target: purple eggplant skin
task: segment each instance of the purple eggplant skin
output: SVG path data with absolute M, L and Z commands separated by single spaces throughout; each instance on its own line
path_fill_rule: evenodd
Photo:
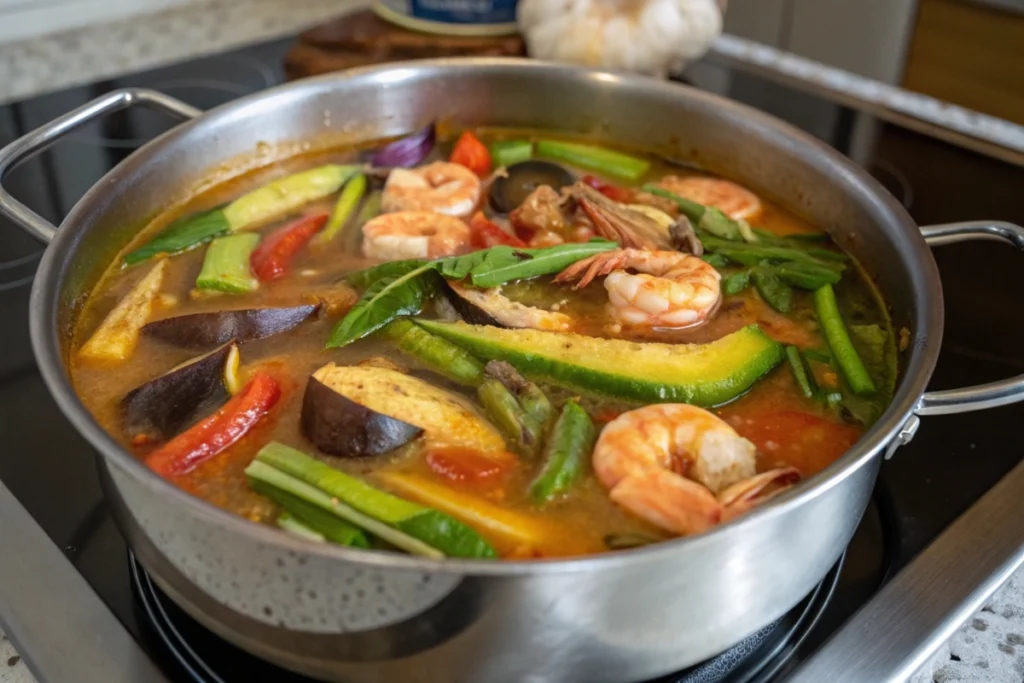
M 151 322 L 142 328 L 143 334 L 182 348 L 191 349 L 202 349 L 224 344 L 234 339 L 239 343 L 267 337 L 293 329 L 316 313 L 320 307 L 317 303 L 283 308 L 262 308 L 220 311 L 191 314 Z
M 443 278 L 438 278 L 443 282 L 442 291 L 445 297 L 466 323 L 477 325 L 488 325 L 502 328 L 507 327 L 502 324 L 484 309 L 464 298 Z
M 210 404 L 216 396 L 224 400 L 228 397 L 223 384 L 224 368 L 232 348 L 233 341 L 147 382 L 129 392 L 122 400 L 120 406 L 126 431 L 134 443 L 151 443 L 165 440 L 175 435 L 197 416 L 201 408 Z
M 424 429 L 403 421 L 375 411 L 354 401 L 335 391 L 311 376 L 304 393 L 300 422 L 301 431 L 319 450 L 332 455 L 351 458 L 377 455 L 391 451 L 404 445 L 422 434 Z

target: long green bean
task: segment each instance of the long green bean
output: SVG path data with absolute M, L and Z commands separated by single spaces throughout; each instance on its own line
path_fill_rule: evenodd
M 824 332 L 834 358 L 853 392 L 859 395 L 875 393 L 875 386 L 869 373 L 852 342 L 839 310 L 834 291 L 831 285 L 825 285 L 814 292 L 814 299 L 820 324 Z

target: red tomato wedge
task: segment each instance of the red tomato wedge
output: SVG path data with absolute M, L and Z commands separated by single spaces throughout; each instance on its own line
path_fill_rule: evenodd
M 614 201 L 628 203 L 632 201 L 634 194 L 631 190 L 608 183 L 592 175 L 587 175 L 582 178 L 584 183 L 597 190 L 605 196 Z
M 498 245 L 507 245 L 517 247 L 527 247 L 526 243 L 518 237 L 505 232 L 497 225 L 486 218 L 482 212 L 477 212 L 470 221 L 471 239 L 471 245 L 478 250 Z
M 472 484 L 498 479 L 507 472 L 505 465 L 501 462 L 472 449 L 461 447 L 446 447 L 433 450 L 426 455 L 426 461 L 431 471 L 437 476 L 452 482 Z
M 305 217 L 275 230 L 266 237 L 253 253 L 250 259 L 252 270 L 261 283 L 282 278 L 287 272 L 289 266 L 294 257 L 324 225 L 328 219 L 328 214 L 319 214 Z
M 258 372 L 250 382 L 215 413 L 194 425 L 150 454 L 145 461 L 148 467 L 165 478 L 172 478 L 187 473 L 203 462 L 220 453 L 243 437 L 270 411 L 280 398 L 281 390 L 277 381 L 266 372 Z
M 490 172 L 492 165 L 491 155 L 487 147 L 475 136 L 470 132 L 466 131 L 461 134 L 454 147 L 449 160 L 453 163 L 459 164 L 468 168 L 479 176 L 484 176 Z
M 738 415 L 729 421 L 739 434 L 753 442 L 769 464 L 793 465 L 806 477 L 818 472 L 839 457 L 857 441 L 861 430 L 854 426 L 831 421 L 808 413 L 784 410 L 780 411 Z

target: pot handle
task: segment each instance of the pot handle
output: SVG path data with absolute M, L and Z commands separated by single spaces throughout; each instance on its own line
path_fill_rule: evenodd
M 1024 400 L 1024 374 L 1012 378 L 966 388 L 928 392 L 921 397 L 915 411 L 916 415 L 936 415 L 966 412 L 1000 406 Z M 921 231 L 930 247 L 977 239 L 1004 241 L 1024 251 L 1024 228 L 1007 222 L 993 221 L 973 221 L 920 227 Z
M 0 150 L 0 211 L 39 240 L 48 243 L 55 237 L 56 227 L 10 195 L 3 187 L 3 181 L 9 171 L 26 159 L 43 151 L 62 137 L 91 121 L 107 114 L 129 108 L 137 104 L 152 108 L 186 120 L 199 116 L 203 111 L 157 91 L 138 88 L 127 88 L 110 92 L 26 134 Z

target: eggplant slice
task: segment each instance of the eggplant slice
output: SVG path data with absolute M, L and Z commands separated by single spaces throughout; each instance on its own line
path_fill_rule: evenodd
M 445 281 L 444 292 L 446 297 L 465 322 L 478 325 L 488 325 L 506 328 L 528 328 L 553 331 L 569 331 L 573 320 L 566 314 L 541 309 L 510 300 L 501 293 L 501 288 L 483 289 L 472 288 L 455 281 Z
M 166 440 L 176 434 L 197 416 L 203 406 L 208 404 L 219 394 L 228 397 L 224 385 L 225 367 L 232 352 L 237 353 L 237 346 L 232 342 L 198 358 L 193 359 L 134 389 L 123 398 L 120 405 L 126 431 L 134 442 L 147 443 Z
M 314 377 L 309 378 L 304 396 L 300 422 L 302 433 L 320 450 L 328 454 L 345 457 L 359 457 L 376 455 L 388 452 L 402 446 L 423 433 L 423 429 L 403 421 L 375 411 L 352 400 L 321 383 Z
M 200 349 L 223 344 L 233 340 L 239 343 L 267 337 L 293 329 L 316 313 L 320 306 L 316 304 L 282 308 L 262 308 L 208 312 L 185 315 L 152 322 L 141 328 L 144 334 L 179 347 L 190 349 Z
M 387 368 L 370 365 L 340 366 L 330 363 L 317 370 L 310 379 L 303 401 L 301 423 L 302 433 L 324 452 L 351 457 L 379 454 L 399 447 L 420 435 L 429 443 L 468 447 L 483 453 L 499 452 L 504 456 L 505 442 L 501 435 L 464 397 L 451 393 L 415 377 Z M 409 427 L 402 430 L 387 420 L 393 420 Z

